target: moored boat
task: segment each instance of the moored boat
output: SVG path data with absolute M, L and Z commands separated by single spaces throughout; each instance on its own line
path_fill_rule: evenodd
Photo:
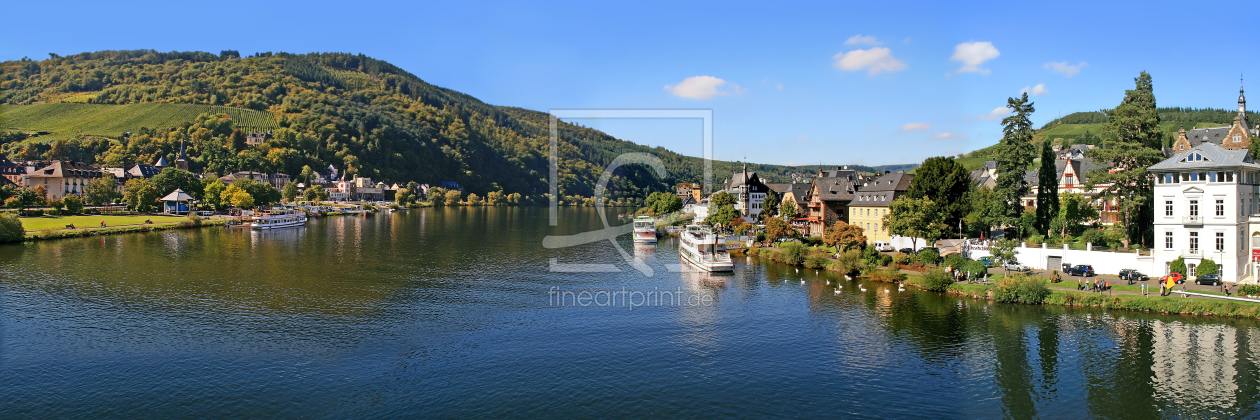
M 733 262 L 725 247 L 725 240 L 706 226 L 694 225 L 689 225 L 680 237 L 679 252 L 681 258 L 694 266 L 706 271 L 717 272 L 733 271 Z
M 653 243 L 657 242 L 655 219 L 647 216 L 641 216 L 633 219 L 633 241 L 641 243 Z
M 254 230 L 264 230 L 303 226 L 305 225 L 307 217 L 305 212 L 300 211 L 293 209 L 272 209 L 260 216 L 256 215 L 252 219 L 250 227 Z

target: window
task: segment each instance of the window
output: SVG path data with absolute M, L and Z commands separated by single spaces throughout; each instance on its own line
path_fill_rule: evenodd
M 1236 134 L 1236 135 L 1233 136 L 1233 142 L 1237 143 L 1241 142 L 1241 135 Z
M 1226 182 L 1233 182 L 1234 180 L 1234 173 L 1232 172 L 1227 172 L 1225 173 L 1226 177 Z
M 1168 218 L 1174 215 L 1174 211 L 1173 208 L 1174 208 L 1172 200 L 1166 200 L 1165 203 L 1165 214 Z
M 1217 182 L 1217 172 L 1210 172 L 1208 173 L 1209 177 L 1208 181 L 1213 182 Z
M 1189 238 L 1190 236 L 1189 244 L 1189 248 L 1192 252 L 1198 250 L 1198 244 L 1199 246 L 1198 237 L 1198 232 L 1189 232 Z
M 1220 217 L 1225 215 L 1225 211 L 1224 200 L 1222 199 L 1217 199 L 1216 202 L 1216 216 Z
M 1195 276 L 1195 273 L 1197 266 L 1196 264 L 1189 264 L 1187 265 L 1188 271 L 1188 275 L 1191 276 Z
M 1198 181 L 1198 173 L 1188 173 L 1185 178 L 1189 181 Z
M 1165 245 L 1165 249 L 1172 249 L 1173 247 L 1173 237 L 1174 235 L 1172 231 L 1166 231 L 1165 234 L 1165 239 L 1164 243 Z
M 1198 208 L 1198 200 L 1190 200 L 1189 203 L 1189 214 L 1192 218 L 1199 215 Z
M 1215 243 L 1217 251 L 1224 251 L 1225 247 L 1225 239 L 1224 232 L 1216 232 L 1215 237 Z

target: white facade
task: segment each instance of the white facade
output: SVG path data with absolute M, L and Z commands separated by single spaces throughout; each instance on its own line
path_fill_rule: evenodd
M 748 222 L 752 222 L 758 219 L 764 203 L 766 193 L 749 193 L 745 194 L 738 194 L 735 209 L 742 215 L 750 217 L 753 220 L 745 220 Z M 744 197 L 748 197 L 747 204 L 744 200 Z
M 1186 262 L 1188 276 L 1194 278 L 1195 267 L 1208 258 L 1220 265 L 1221 280 L 1232 282 L 1244 281 L 1254 276 L 1247 262 L 1250 254 L 1246 240 L 1249 215 L 1256 214 L 1260 196 L 1260 166 L 1252 162 L 1245 149 L 1228 150 L 1211 143 L 1204 143 L 1148 168 L 1155 178 L 1154 191 L 1154 243 L 1151 251 L 1157 275 L 1167 274 L 1169 262 L 1181 257 Z

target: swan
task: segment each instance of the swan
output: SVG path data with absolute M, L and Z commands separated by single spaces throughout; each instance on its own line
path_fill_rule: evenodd
M 839 295 L 841 294 L 841 290 L 840 289 L 836 289 L 835 291 L 834 289 L 834 293 L 835 295 Z
M 846 280 L 851 281 L 852 281 L 852 278 L 848 275 L 846 275 L 844 276 Z
M 905 291 L 905 290 L 903 285 L 899 284 L 898 287 L 898 292 Z
M 863 292 L 866 292 L 867 290 L 864 286 L 860 285 L 859 286 L 859 290 Z
M 887 294 L 890 293 L 889 289 L 885 288 L 884 290 L 883 288 L 883 293 Z
M 829 280 L 828 281 L 827 279 L 826 284 L 829 285 L 831 284 Z
M 800 284 L 801 283 L 803 286 L 806 282 L 805 280 L 801 280 Z
M 796 268 L 795 271 L 797 273 L 799 273 L 799 268 Z

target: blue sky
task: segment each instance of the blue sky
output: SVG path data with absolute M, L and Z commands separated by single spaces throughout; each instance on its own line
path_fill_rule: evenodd
M 259 3 L 230 1 L 209 3 L 81 3 L 9 2 L 5 15 L 39 17 L 0 37 L 0 60 L 114 49 L 281 51 L 291 52 L 334 51 L 361 53 L 392 62 L 431 83 L 470 94 L 488 103 L 540 110 L 578 108 L 714 109 L 716 158 L 778 164 L 882 164 L 919 162 L 926 157 L 970 151 L 997 142 L 1001 125 L 989 115 L 1024 88 L 1035 91 L 1037 125 L 1066 113 L 1114 107 L 1140 71 L 1151 72 L 1160 106 L 1235 108 L 1240 74 L 1260 67 L 1253 47 L 1260 36 L 1247 22 L 1260 11 L 1255 3 L 1235 2 L 1214 7 L 1194 7 L 1182 2 L 1057 2 L 1046 6 L 1013 2 L 969 2 L 965 5 L 914 2 L 806 3 L 552 2 L 332 3 L 310 2 Z M 629 141 L 700 155 L 699 122 L 578 120 Z M 1260 70 L 1254 74 L 1256 98 L 1260 98 Z

